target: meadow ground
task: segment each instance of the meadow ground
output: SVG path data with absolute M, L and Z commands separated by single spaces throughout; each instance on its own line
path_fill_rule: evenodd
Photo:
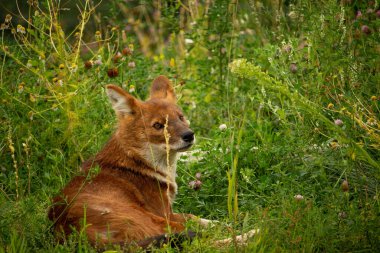
M 58 5 L 56 0 L 23 2 L 19 14 L 1 11 L 0 85 L 0 252 L 93 252 L 97 250 L 88 244 L 83 230 L 76 232 L 61 245 L 56 242 L 51 232 L 52 223 L 46 216 L 52 199 L 79 170 L 81 163 L 96 153 L 108 139 L 115 127 L 115 116 L 105 94 L 104 85 L 111 83 L 119 85 L 135 96 L 144 99 L 152 80 L 162 73 L 173 81 L 181 105 L 198 137 L 196 146 L 179 160 L 177 181 L 179 188 L 174 207 L 175 211 L 195 214 L 205 218 L 222 221 L 216 227 L 202 230 L 203 237 L 183 244 L 184 252 L 380 252 L 380 208 L 379 201 L 380 155 L 380 63 L 380 18 L 379 1 L 337 0 L 307 1 L 226 1 L 110 1 L 99 6 L 85 0 L 70 8 L 70 1 Z M 213 248 L 212 241 L 256 228 L 261 230 L 244 248 L 235 245 L 222 249 Z M 153 252 L 177 252 L 174 248 L 164 247 Z M 189 224 L 189 229 L 198 230 L 196 224 Z M 109 250 L 118 250 L 110 244 Z

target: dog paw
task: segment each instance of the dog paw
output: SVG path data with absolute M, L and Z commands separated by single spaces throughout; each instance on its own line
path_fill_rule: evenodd
M 220 222 L 215 220 L 210 220 L 202 218 L 196 218 L 195 221 L 201 226 L 206 228 L 211 227 L 213 227 L 218 223 Z
M 248 232 L 238 236 L 236 236 L 236 242 L 241 245 L 246 245 L 248 240 L 254 236 L 259 232 L 259 229 L 255 229 L 248 231 Z
M 246 246 L 249 239 L 256 235 L 258 232 L 259 234 L 259 229 L 255 229 L 248 231 L 248 232 L 241 235 L 239 235 L 234 238 L 230 238 L 219 240 L 214 243 L 216 247 L 224 247 L 231 244 L 235 242 L 237 245 L 242 246 Z

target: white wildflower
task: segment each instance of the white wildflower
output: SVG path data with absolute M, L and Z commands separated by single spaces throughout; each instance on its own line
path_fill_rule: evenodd
M 302 195 L 298 194 L 299 195 L 295 195 L 294 198 L 296 201 L 300 201 L 304 199 L 304 197 Z
M 195 42 L 191 39 L 185 39 L 185 44 L 192 44 Z
M 182 152 L 179 157 L 179 160 L 183 162 L 192 163 L 196 163 L 200 161 L 204 160 L 207 153 L 206 152 L 199 149 L 194 149 L 196 150 L 185 151 L 187 152 Z
M 219 126 L 219 130 L 222 131 L 226 130 L 227 129 L 227 125 L 226 124 L 222 124 Z
M 298 18 L 299 15 L 298 14 L 296 11 L 291 11 L 290 13 L 289 11 L 288 17 L 292 19 L 294 19 Z

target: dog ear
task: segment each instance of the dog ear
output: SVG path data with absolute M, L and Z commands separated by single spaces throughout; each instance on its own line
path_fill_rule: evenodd
M 123 116 L 129 114 L 134 114 L 138 106 L 138 102 L 137 99 L 136 99 L 121 88 L 117 86 L 113 85 L 106 85 L 106 90 L 108 97 L 112 104 L 112 106 L 118 116 Z
M 154 98 L 165 99 L 172 103 L 176 104 L 176 96 L 173 88 L 169 79 L 165 76 L 161 75 L 154 80 L 151 87 L 150 95 L 150 99 Z

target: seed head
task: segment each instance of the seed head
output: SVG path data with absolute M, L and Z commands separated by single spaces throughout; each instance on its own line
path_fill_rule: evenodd
M 135 62 L 133 61 L 132 61 L 128 63 L 128 67 L 131 68 L 135 68 L 136 66 Z
M 108 69 L 107 73 L 110 78 L 112 78 L 118 76 L 118 69 L 116 68 L 110 68 L 112 69 Z
M 127 38 L 125 30 L 122 30 L 122 40 L 124 44 L 127 40 Z
M 9 14 L 7 14 L 5 18 L 5 23 L 7 24 L 11 22 L 12 18 L 13 17 Z
M 25 83 L 23 82 L 21 82 L 18 87 L 18 93 L 22 93 L 24 90 Z
M 98 59 L 94 61 L 94 64 L 97 65 L 102 65 L 102 60 L 100 59 Z
M 86 61 L 85 64 L 84 63 L 86 69 L 88 69 L 92 68 L 93 64 L 94 63 L 90 60 L 88 61 Z
M 341 185 L 342 191 L 344 192 L 348 192 L 349 190 L 349 185 L 347 180 L 344 180 Z
M 169 64 L 169 66 L 173 68 L 174 66 L 175 68 L 175 59 L 173 58 L 171 58 Z
M 348 218 L 347 217 L 347 213 L 343 211 L 341 212 L 339 212 L 338 217 L 342 219 Z
M 371 126 L 375 126 L 377 123 L 377 121 L 373 118 L 371 117 L 367 119 L 366 124 L 370 125 Z
M 132 52 L 130 48 L 129 47 L 125 47 L 122 51 L 122 53 L 124 56 L 128 56 L 132 54 Z
M 201 186 L 202 186 L 202 182 L 199 180 L 194 180 L 189 182 L 189 187 L 194 190 L 200 190 Z
M 371 30 L 370 29 L 367 25 L 363 25 L 361 28 L 362 33 L 366 34 L 367 35 L 371 34 Z
M 4 30 L 9 28 L 9 25 L 5 23 L 2 23 L 0 26 L 0 30 Z
M 358 12 L 357 10 L 356 19 L 360 19 L 362 16 L 362 12 L 359 10 Z
M 286 53 L 290 53 L 292 50 L 292 49 L 291 45 L 284 45 L 282 48 L 282 52 Z
M 33 111 L 29 111 L 28 114 L 29 119 L 32 120 L 33 120 L 34 114 L 34 112 Z
M 25 34 L 26 32 L 25 28 L 21 25 L 19 25 L 21 24 L 17 25 L 17 30 L 16 30 L 18 33 Z
M 114 63 L 116 63 L 122 58 L 122 54 L 119 52 L 118 52 L 114 55 L 113 59 Z
M 95 34 L 95 39 L 97 40 L 101 40 L 101 32 L 100 31 L 96 31 Z
M 330 142 L 330 147 L 334 150 L 338 149 L 340 146 L 338 142 L 337 141 L 334 141 Z
M 342 126 L 343 125 L 343 121 L 340 119 L 336 119 L 334 122 L 334 124 L 338 126 Z
M 69 66 L 69 71 L 73 73 L 75 73 L 77 71 L 78 67 L 75 63 L 72 63 L 70 67 Z
M 35 96 L 33 94 L 29 94 L 29 97 L 30 101 L 34 103 L 36 100 Z
M 330 103 L 329 103 L 327 107 L 328 109 L 332 109 L 334 106 L 334 104 Z
M 295 64 L 297 63 L 291 63 L 290 66 L 290 70 L 292 73 L 296 73 L 298 69 L 297 65 Z

